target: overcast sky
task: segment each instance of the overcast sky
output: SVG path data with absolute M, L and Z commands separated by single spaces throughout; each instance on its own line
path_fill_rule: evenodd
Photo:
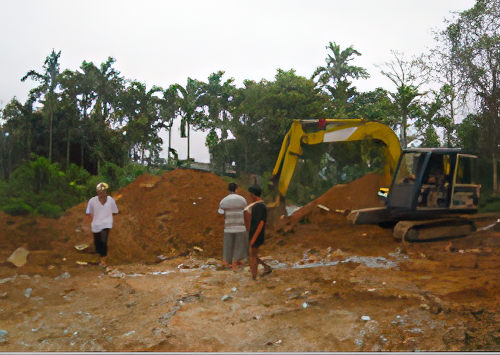
M 374 65 L 391 61 L 391 50 L 402 52 L 408 57 L 419 54 L 434 46 L 431 29 L 444 28 L 444 18 L 451 18 L 450 12 L 467 10 L 474 5 L 475 0 L 275 0 L 260 1 L 216 0 L 169 1 L 89 0 L 0 0 L 0 109 L 15 96 L 23 103 L 29 91 L 35 84 L 31 82 L 21 83 L 20 79 L 31 69 L 42 71 L 43 62 L 52 49 L 61 52 L 61 69 L 77 70 L 83 61 L 93 61 L 97 66 L 111 56 L 116 59 L 115 67 L 124 77 L 145 82 L 149 88 L 154 85 L 165 87 L 175 83 L 185 85 L 187 78 L 205 80 L 214 71 L 225 70 L 226 78 L 233 77 L 239 87 L 246 78 L 257 81 L 264 79 L 273 80 L 278 68 L 285 70 L 295 69 L 298 75 L 310 77 L 316 67 L 325 65 L 326 47 L 331 40 L 344 49 L 351 45 L 361 53 L 352 63 L 367 69 L 372 78 L 355 82 L 359 91 L 368 91 L 378 87 L 392 89 L 389 80 L 382 76 Z M 191 156 L 198 161 L 208 162 L 209 158 L 203 133 L 195 132 L 191 137 Z M 186 139 L 179 138 L 178 127 L 174 126 L 173 147 L 178 150 L 180 159 L 186 157 Z

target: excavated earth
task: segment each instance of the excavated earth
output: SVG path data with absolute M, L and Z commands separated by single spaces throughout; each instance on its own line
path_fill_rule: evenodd
M 110 236 L 108 268 L 102 269 L 95 265 L 91 235 L 84 217 L 85 204 L 75 206 L 58 220 L 0 215 L 0 352 L 72 351 L 230 351 L 310 352 L 315 351 L 494 351 L 500 350 L 499 277 L 500 233 L 493 228 L 462 238 L 421 243 L 403 244 L 392 239 L 392 230 L 373 226 L 350 226 L 345 219 L 346 210 L 379 205 L 375 197 L 380 179 L 373 174 L 346 185 L 338 186 L 268 230 L 266 244 L 261 248 L 262 256 L 274 268 L 274 272 L 253 282 L 246 264 L 236 271 L 221 268 L 223 217 L 217 214 L 218 202 L 227 194 L 227 183 L 213 174 L 190 170 L 176 170 L 159 176 L 145 175 L 114 194 L 120 211 Z M 19 246 L 29 250 L 26 264 L 18 268 L 6 260 Z M 74 246 L 91 244 L 80 252 Z

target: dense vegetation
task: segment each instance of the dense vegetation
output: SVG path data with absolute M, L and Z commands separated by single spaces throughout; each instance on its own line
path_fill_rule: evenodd
M 462 147 L 481 156 L 485 191 L 492 191 L 492 155 L 500 153 L 500 0 L 478 0 L 473 8 L 454 15 L 444 30 L 436 32 L 436 48 L 411 60 L 397 51 L 392 52 L 392 60 L 379 66 L 380 72 L 393 82 L 394 91 L 381 88 L 368 92 L 358 92 L 353 81 L 371 77 L 366 69 L 351 64 L 360 54 L 353 46 L 343 49 L 333 41 L 327 45 L 326 65 L 317 67 L 309 78 L 298 76 L 294 70 L 278 70 L 273 81 L 244 81 L 243 87 L 237 88 L 233 78 L 224 79 L 225 71 L 217 71 L 204 80 L 188 78 L 185 84 L 175 84 L 162 88 L 126 78 L 114 68 L 115 59 L 110 57 L 99 65 L 84 60 L 78 70 L 61 70 L 59 63 L 61 52 L 52 51 L 44 62 L 43 72 L 29 71 L 21 80 L 35 80 L 39 85 L 29 92 L 26 103 L 13 98 L 0 113 L 0 207 L 11 213 L 37 213 L 56 217 L 67 208 L 89 197 L 97 180 L 106 179 L 114 189 L 119 188 L 144 171 L 167 169 L 178 164 L 177 154 L 170 144 L 174 120 L 180 120 L 181 136 L 187 138 L 188 156 L 191 130 L 205 130 L 212 164 L 216 172 L 223 173 L 229 163 L 240 174 L 257 174 L 269 178 L 284 137 L 293 119 L 346 118 L 362 118 L 384 122 L 398 133 L 402 146 Z M 300 167 L 289 195 L 302 203 L 335 183 L 349 181 L 383 165 L 377 153 L 378 146 L 371 141 L 311 149 L 307 159 Z M 163 128 L 169 133 L 168 159 L 159 157 L 164 143 L 158 134 Z

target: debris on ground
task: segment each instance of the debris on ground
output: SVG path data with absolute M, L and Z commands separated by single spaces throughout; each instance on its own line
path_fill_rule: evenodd
M 29 251 L 23 247 L 18 247 L 7 260 L 13 264 L 17 267 L 21 267 L 25 265 L 27 261 L 27 257 L 29 253 Z

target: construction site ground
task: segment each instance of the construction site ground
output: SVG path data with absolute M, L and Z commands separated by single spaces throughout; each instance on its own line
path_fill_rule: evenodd
M 500 232 L 493 230 L 480 231 L 462 238 L 419 243 L 402 243 L 393 239 L 391 229 L 377 226 L 350 226 L 344 212 L 353 208 L 374 207 L 379 183 L 375 174 L 335 188 L 268 230 L 260 256 L 273 267 L 273 273 L 253 281 L 246 263 L 236 271 L 221 268 L 223 217 L 217 214 L 218 203 L 227 193 L 227 182 L 212 174 L 189 170 L 176 170 L 159 176 L 145 175 L 113 194 L 120 210 L 110 235 L 108 268 L 100 268 L 93 253 L 92 236 L 84 218 L 85 203 L 74 207 L 58 220 L 36 217 L 14 217 L 0 213 L 0 352 L 78 351 L 207 351 L 211 352 L 416 351 L 498 351 L 500 347 L 499 278 Z M 29 250 L 26 263 L 18 268 L 6 260 L 19 246 Z M 78 251 L 75 246 L 86 244 L 90 246 Z

